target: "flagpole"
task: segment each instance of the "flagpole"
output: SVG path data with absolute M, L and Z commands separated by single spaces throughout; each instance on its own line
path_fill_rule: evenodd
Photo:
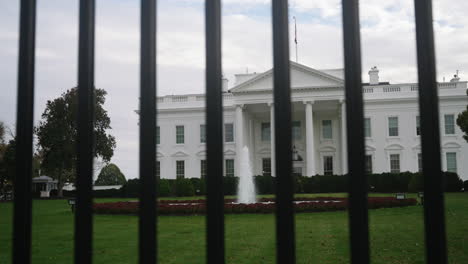
M 297 29 L 296 18 L 297 17 L 293 16 L 295 28 L 295 40 L 294 38 L 295 43 L 296 59 L 296 63 L 298 63 L 298 49 L 297 34 Z

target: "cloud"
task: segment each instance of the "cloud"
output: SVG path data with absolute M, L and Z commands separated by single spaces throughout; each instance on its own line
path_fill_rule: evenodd
M 138 108 L 139 84 L 139 5 L 136 1 L 120 0 L 114 1 L 97 1 L 96 18 L 96 86 L 108 90 L 108 97 L 105 106 L 112 120 L 112 133 L 117 139 L 117 147 L 113 160 L 130 179 L 138 176 L 138 116 L 132 111 Z M 157 71 L 158 95 L 188 93 L 200 93 L 204 92 L 205 72 L 204 0 L 161 0 L 158 7 Z M 367 69 L 376 64 L 380 68 L 381 80 L 393 82 L 413 82 L 417 80 L 415 31 L 413 1 L 399 0 L 361 0 L 360 4 L 363 69 L 363 80 L 367 81 Z M 76 86 L 77 70 L 78 0 L 38 1 L 35 117 L 37 122 L 42 112 L 46 101 L 57 97 L 67 89 Z M 222 33 L 223 72 L 233 84 L 233 74 L 247 72 L 260 72 L 270 69 L 272 65 L 272 47 L 271 0 L 223 0 Z M 341 0 L 290 0 L 290 16 L 296 16 L 298 22 L 299 62 L 315 68 L 343 68 L 343 46 L 341 22 Z M 436 0 L 434 4 L 434 24 L 437 53 L 438 79 L 449 76 L 459 69 L 462 77 L 467 70 L 468 52 L 465 47 L 468 42 L 467 19 L 464 11 L 468 9 L 468 2 Z M 2 95 L 0 99 L 0 119 L 12 126 L 15 122 L 16 110 L 17 55 L 19 10 L 18 1 L 0 1 L 0 82 L 2 86 Z M 290 27 L 291 58 L 295 59 L 292 24 Z

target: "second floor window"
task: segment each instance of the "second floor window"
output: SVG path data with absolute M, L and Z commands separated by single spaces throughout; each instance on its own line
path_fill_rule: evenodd
M 397 136 L 399 135 L 398 118 L 399 117 L 389 117 L 388 120 L 389 136 Z
M 331 139 L 333 138 L 332 125 L 332 121 L 330 120 L 322 120 L 322 135 L 323 139 Z
M 206 126 L 202 124 L 201 126 L 200 124 L 200 143 L 206 143 Z
M 454 115 L 452 114 L 446 114 L 448 115 L 444 115 L 445 125 L 445 134 L 449 135 L 454 134 L 455 134 L 455 124 Z
M 365 118 L 364 121 L 364 133 L 365 137 L 371 137 L 371 119 L 369 118 Z
M 228 123 L 224 125 L 225 131 L 224 130 L 225 136 L 225 142 L 234 142 L 234 128 L 232 123 Z
M 184 144 L 184 126 L 182 125 L 178 125 L 180 126 L 176 126 L 176 144 Z
M 176 163 L 176 178 L 184 178 L 185 176 L 185 161 L 183 160 L 177 160 Z
M 264 122 L 262 123 L 261 124 L 261 140 L 264 141 L 270 141 L 270 123 L 268 122 Z

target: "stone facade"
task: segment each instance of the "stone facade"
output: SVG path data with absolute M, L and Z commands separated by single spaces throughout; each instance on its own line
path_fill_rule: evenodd
M 342 174 L 347 172 L 346 155 L 346 143 L 344 86 L 343 69 L 317 70 L 291 61 L 291 77 L 293 116 L 294 171 L 307 176 L 319 174 Z M 420 140 L 418 124 L 418 85 L 414 83 L 389 84 L 388 82 L 379 82 L 378 69 L 374 67 L 369 71 L 370 83 L 362 85 L 365 105 L 366 159 L 367 169 L 375 173 L 394 171 L 418 171 L 420 164 Z M 223 97 L 225 132 L 225 175 L 237 175 L 239 168 L 237 153 L 245 146 L 249 148 L 254 175 L 274 173 L 275 156 L 271 151 L 274 147 L 274 123 L 272 118 L 274 114 L 272 91 L 272 70 L 258 74 L 237 74 L 234 86 L 228 90 L 226 79 L 223 85 L 224 92 Z M 205 154 L 204 131 L 205 117 L 204 113 L 205 99 L 204 94 L 188 94 L 158 97 L 158 171 L 161 178 L 192 177 L 202 177 Z M 456 171 L 463 179 L 468 179 L 468 164 L 463 161 L 468 159 L 468 143 L 462 138 L 463 134 L 456 124 L 457 115 L 466 108 L 468 101 L 466 94 L 467 82 L 461 81 L 457 76 L 449 82 L 439 83 L 442 162 L 444 170 Z

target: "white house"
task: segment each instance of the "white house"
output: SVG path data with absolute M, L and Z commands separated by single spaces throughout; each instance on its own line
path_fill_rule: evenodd
M 291 61 L 291 79 L 293 118 L 292 128 L 294 161 L 293 166 L 295 172 L 308 176 L 319 174 L 342 174 L 347 172 L 346 155 L 344 81 L 343 69 L 318 70 Z M 369 72 L 369 82 L 363 85 L 365 109 L 366 162 L 367 170 L 376 173 L 384 172 L 417 171 L 421 169 L 421 154 L 418 103 L 418 84 L 412 83 L 391 84 L 387 82 L 379 82 L 379 70 L 374 66 Z M 225 175 L 236 175 L 239 170 L 239 153 L 244 145 L 249 148 L 254 175 L 274 173 L 275 154 L 271 152 L 274 147 L 273 117 L 274 113 L 272 93 L 272 69 L 263 73 L 237 74 L 234 86 L 228 90 L 226 79 L 223 84 L 224 124 L 224 143 Z M 205 96 L 201 94 L 187 94 L 157 97 L 158 116 L 157 139 L 157 173 L 163 178 L 190 177 L 202 177 L 206 174 L 205 129 Z M 468 143 L 462 138 L 463 133 L 456 124 L 457 115 L 465 109 L 468 102 L 467 83 L 455 76 L 450 82 L 439 83 L 442 163 L 444 170 L 457 172 L 464 180 L 468 179 Z

